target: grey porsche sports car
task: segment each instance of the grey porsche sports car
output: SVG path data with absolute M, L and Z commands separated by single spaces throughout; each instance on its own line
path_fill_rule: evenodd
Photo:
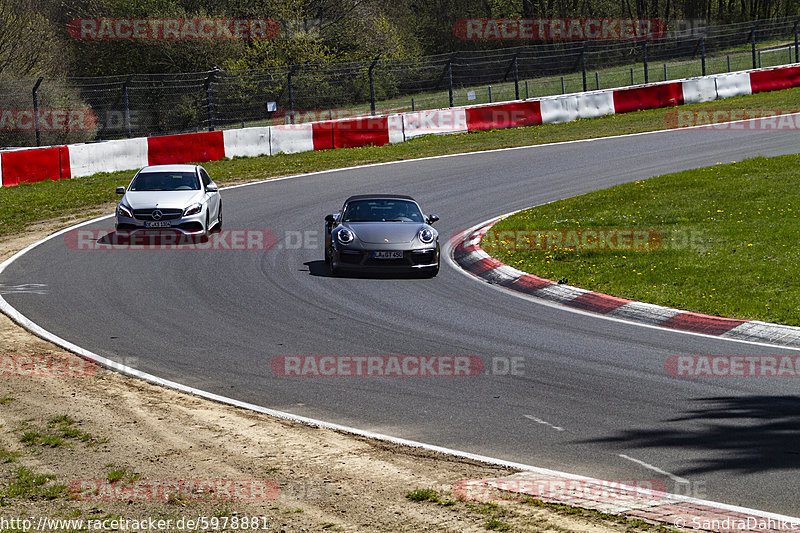
M 347 199 L 339 212 L 325 216 L 325 260 L 334 274 L 347 270 L 416 271 L 432 277 L 438 273 L 440 262 L 440 251 L 437 231 L 430 226 L 440 218 L 435 215 L 424 215 L 416 201 L 409 196 L 381 194 L 353 196 Z

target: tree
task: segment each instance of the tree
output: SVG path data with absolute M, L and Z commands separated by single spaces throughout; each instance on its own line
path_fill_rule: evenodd
M 55 30 L 49 20 L 43 15 L 36 2 L 28 0 L 3 0 L 0 4 L 0 77 L 7 78 L 30 76 L 44 76 L 57 74 L 64 63 L 61 58 Z

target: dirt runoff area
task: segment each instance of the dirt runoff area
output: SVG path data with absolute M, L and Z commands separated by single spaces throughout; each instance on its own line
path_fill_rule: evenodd
M 36 337 L 0 314 L 0 533 L 15 531 L 351 531 L 578 531 L 583 532 L 654 531 L 646 524 L 586 511 L 521 501 L 468 502 L 453 495 L 453 485 L 461 480 L 500 477 L 513 473 L 507 469 L 426 451 L 299 424 L 225 405 L 139 381 L 92 364 Z M 16 251 L 75 221 L 60 221 L 37 225 L 26 233 L 0 238 L 0 261 Z M 49 371 L 37 371 L 34 355 Z

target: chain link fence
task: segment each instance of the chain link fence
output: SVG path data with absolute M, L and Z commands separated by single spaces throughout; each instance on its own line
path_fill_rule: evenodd
M 501 101 L 615 87 L 798 62 L 798 17 L 721 26 L 694 27 L 681 31 L 672 31 L 658 40 L 561 42 L 479 51 L 467 51 L 408 59 L 309 65 L 242 71 L 214 71 L 177 74 L 141 74 L 90 78 L 32 79 L 0 82 L 0 146 L 38 146 L 309 121 L 358 115 L 407 111 Z

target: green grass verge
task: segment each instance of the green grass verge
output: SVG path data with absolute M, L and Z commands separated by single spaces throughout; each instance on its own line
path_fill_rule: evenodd
M 504 531 L 516 531 L 522 529 L 526 531 L 569 531 L 556 522 L 559 516 L 580 517 L 588 523 L 598 524 L 602 526 L 622 526 L 626 532 L 678 533 L 664 524 L 652 524 L 639 519 L 556 503 L 543 502 L 532 497 L 513 493 L 497 493 L 498 501 L 473 501 L 457 498 L 452 500 L 432 489 L 416 489 L 406 493 L 406 498 L 421 505 L 440 505 L 449 507 L 454 513 L 469 515 L 478 515 L 486 519 L 482 526 L 487 530 Z M 533 516 L 527 513 L 526 506 L 545 509 L 555 513 L 556 517 Z M 500 503 L 506 496 L 508 501 Z
M 60 416 L 51 418 L 48 422 L 46 428 L 39 428 L 31 427 L 30 423 L 26 422 L 21 429 L 20 440 L 27 446 L 38 446 L 55 448 L 70 444 L 72 440 L 83 442 L 87 446 L 94 446 L 108 442 L 108 438 L 98 438 L 73 426 L 78 423 L 68 415 L 62 415 Z
M 12 463 L 18 458 L 22 455 L 18 452 L 13 451 L 9 451 L 0 446 L 0 464 Z
M 430 501 L 436 503 L 440 501 L 438 493 L 432 489 L 417 489 L 410 491 L 406 494 L 406 498 L 412 501 Z
M 124 481 L 131 483 L 141 478 L 141 476 L 132 469 L 125 466 L 120 467 L 113 464 L 106 464 L 107 472 L 107 478 L 109 482 Z
M 237 181 L 253 181 L 294 174 L 373 163 L 412 159 L 422 157 L 531 145 L 665 129 L 675 124 L 676 108 L 667 108 L 575 121 L 568 123 L 464 134 L 424 137 L 389 146 L 330 150 L 235 159 L 204 163 L 215 181 L 221 185 Z M 127 185 L 134 172 L 126 171 L 67 180 L 41 182 L 0 189 L 0 235 L 19 232 L 36 222 L 56 218 L 102 214 L 100 206 L 119 199 L 113 188 Z M 680 110 L 800 110 L 800 87 L 786 90 L 738 97 L 712 102 L 683 106 Z
M 771 158 L 758 158 L 656 177 L 603 190 L 525 210 L 496 224 L 484 239 L 485 249 L 507 264 L 542 277 L 630 299 L 714 315 L 799 325 L 800 275 L 800 187 L 800 155 L 793 155 Z M 568 241 L 566 232 L 560 246 L 556 238 L 541 240 L 516 230 L 557 230 L 578 229 L 648 230 L 656 238 L 644 245 L 601 250 Z M 592 237 L 587 232 L 578 238 Z
M 39 474 L 23 465 L 14 470 L 12 478 L 5 487 L 0 487 L 0 508 L 9 502 L 7 501 L 15 498 L 42 499 L 50 500 L 66 496 L 66 485 L 60 484 L 51 484 L 50 482 L 55 479 L 54 475 Z

